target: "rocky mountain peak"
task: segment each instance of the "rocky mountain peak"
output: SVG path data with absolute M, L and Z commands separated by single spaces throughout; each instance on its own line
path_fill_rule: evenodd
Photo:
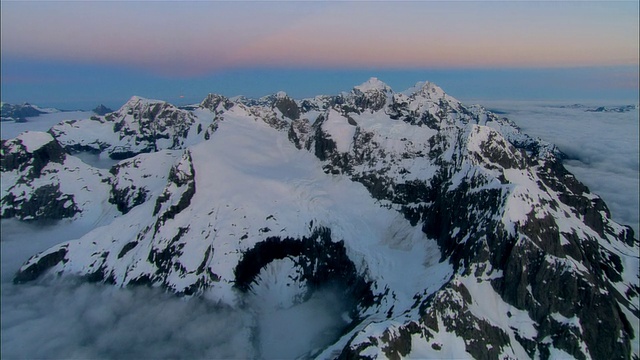
M 276 95 L 276 99 L 274 103 L 274 106 L 283 116 L 292 120 L 297 120 L 300 116 L 300 109 L 296 101 L 290 98 L 285 92 L 280 92 Z
M 444 90 L 435 84 L 431 82 L 427 81 L 422 81 L 424 82 L 419 82 L 414 86 L 415 92 L 433 99 L 444 98 L 445 94 Z
M 349 100 L 358 111 L 362 111 L 369 110 L 374 112 L 380 110 L 385 107 L 393 94 L 393 90 L 386 84 L 374 77 L 360 85 L 354 87 L 350 95 Z
M 33 179 L 39 176 L 42 169 L 51 162 L 62 163 L 65 157 L 64 151 L 53 137 L 48 133 L 32 131 L 26 131 L 15 138 L 2 141 L 1 152 L 0 169 L 4 172 L 8 172 L 18 170 L 25 173 L 26 176 Z
M 212 111 L 217 112 L 230 109 L 233 105 L 233 101 L 224 96 L 216 94 L 211 93 L 201 102 L 200 107 L 211 110 Z
M 25 103 L 17 105 L 7 103 L 3 103 L 0 107 L 0 121 L 6 121 L 27 122 L 26 117 L 35 117 L 46 112 L 43 110 L 26 102 Z
M 98 115 L 102 116 L 107 114 L 113 112 L 113 110 L 109 108 L 102 104 L 101 104 L 92 110 L 96 115 Z
M 118 111 L 122 113 L 136 109 L 140 109 L 159 104 L 168 104 L 164 101 L 160 100 L 148 99 L 143 97 L 137 96 L 132 96 Z
M 372 77 L 360 85 L 354 87 L 354 90 L 364 93 L 368 92 L 377 91 L 387 92 L 392 91 L 390 87 L 385 83 L 380 80 L 376 77 Z

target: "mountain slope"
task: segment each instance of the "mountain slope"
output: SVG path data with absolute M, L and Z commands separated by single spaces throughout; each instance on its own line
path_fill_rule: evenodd
M 47 274 L 68 274 L 119 285 L 157 285 L 182 295 L 198 295 L 241 308 L 252 295 L 286 308 L 309 301 L 320 288 L 338 287 L 349 300 L 347 324 L 334 342 L 306 355 L 323 357 L 418 357 L 531 358 L 567 354 L 576 358 L 627 358 L 637 353 L 638 311 L 638 242 L 630 228 L 612 222 L 605 204 L 563 168 L 556 148 L 520 133 L 516 126 L 477 106 L 467 107 L 431 83 L 421 83 L 402 93 L 396 93 L 378 79 L 372 79 L 346 94 L 294 101 L 283 93 L 253 101 L 211 95 L 196 108 L 178 109 L 168 104 L 134 97 L 115 114 L 55 126 L 51 131 L 58 148 L 71 152 L 89 149 L 115 158 L 137 156 L 116 165 L 103 183 L 112 190 L 95 194 L 96 199 L 109 200 L 122 214 L 113 223 L 32 257 L 14 278 L 18 283 Z M 32 156 L 20 147 L 17 157 L 26 164 L 11 170 L 23 175 Z M 12 211 L 2 216 L 13 216 L 22 207 L 14 201 Z
M 16 104 L 0 103 L 0 121 L 4 121 L 27 122 L 26 117 L 36 117 L 42 114 L 57 111 L 53 109 L 42 109 L 27 103 L 21 104 Z

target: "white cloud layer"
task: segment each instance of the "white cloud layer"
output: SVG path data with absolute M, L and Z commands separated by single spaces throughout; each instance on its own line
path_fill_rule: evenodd
M 103 285 L 60 283 L 56 282 L 21 286 L 3 286 L 2 343 L 2 358 L 18 358 L 37 359 L 56 358 L 93 359 L 102 358 L 125 359 L 160 358 L 251 358 L 251 347 L 248 341 L 248 330 L 240 313 L 216 307 L 200 299 L 183 300 L 156 289 L 139 288 L 135 289 L 119 289 Z

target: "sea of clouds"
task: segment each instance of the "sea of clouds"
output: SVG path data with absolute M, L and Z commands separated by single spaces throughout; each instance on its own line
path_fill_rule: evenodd
M 40 116 L 27 118 L 27 122 L 23 123 L 11 121 L 0 121 L 0 135 L 2 140 L 13 138 L 17 136 L 21 133 L 27 130 L 34 131 L 41 131 L 45 132 L 55 125 L 63 121 L 70 120 L 88 119 L 90 117 L 95 115 L 95 113 L 91 111 L 60 111 L 58 112 L 41 114 Z
M 89 225 L 71 224 L 64 221 L 46 225 L 23 224 L 13 220 L 2 220 L 1 227 L 1 356 L 8 359 L 97 358 L 208 358 L 268 358 L 280 353 L 293 357 L 308 355 L 309 347 L 321 347 L 323 335 L 333 339 L 344 325 L 343 310 L 334 292 L 316 296 L 301 306 L 280 311 L 259 308 L 231 309 L 200 298 L 177 298 L 158 289 L 143 288 L 123 289 L 105 285 L 83 283 L 75 279 L 43 279 L 29 284 L 13 285 L 12 278 L 17 270 L 31 255 L 63 241 L 78 238 L 91 229 Z M 571 158 L 564 165 L 608 204 L 615 220 L 632 226 L 638 235 L 639 189 L 638 109 L 623 113 L 587 113 L 586 108 L 526 102 L 483 103 L 487 108 L 497 110 L 517 123 L 525 132 L 556 144 Z M 16 134 L 27 123 L 2 126 Z

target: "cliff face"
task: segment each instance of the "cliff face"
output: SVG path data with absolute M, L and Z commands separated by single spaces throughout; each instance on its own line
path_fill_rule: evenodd
M 106 189 L 92 194 L 96 201 L 107 200 L 122 213 L 112 224 L 34 256 L 17 273 L 15 282 L 25 282 L 47 273 L 61 273 L 114 284 L 161 286 L 180 295 L 204 296 L 238 307 L 247 292 L 258 293 L 266 273 L 289 282 L 281 300 L 289 304 L 307 301 L 315 291 L 329 284 L 344 289 L 350 301 L 350 322 L 336 342 L 313 354 L 319 357 L 403 357 L 546 358 L 563 354 L 578 358 L 628 358 L 635 353 L 638 333 L 638 242 L 630 228 L 611 221 L 606 205 L 562 167 L 556 147 L 524 135 L 513 124 L 477 106 L 465 106 L 431 83 L 422 83 L 400 94 L 374 78 L 346 94 L 295 101 L 281 93 L 255 101 L 210 95 L 198 108 L 177 109 L 168 104 L 134 98 L 118 112 L 103 117 L 58 125 L 50 133 L 24 135 L 50 138 L 34 151 L 23 145 L 27 138 L 3 142 L 3 217 L 32 213 L 31 203 L 16 201 L 16 188 L 29 186 L 23 193 L 34 198 L 64 182 L 40 182 L 49 167 L 75 159 L 68 152 L 86 149 L 126 159 L 94 179 Z M 67 213 L 58 208 L 62 200 L 78 203 L 79 189 L 58 194 L 53 206 L 39 206 L 41 217 L 79 217 L 87 209 L 77 206 Z M 14 176 L 5 188 L 5 170 Z M 73 171 L 65 165 L 59 173 Z
M 16 138 L 1 142 L 2 195 L 0 201 L 2 218 L 14 217 L 24 220 L 54 220 L 94 214 L 100 211 L 99 203 L 104 196 L 108 194 L 109 189 L 105 182 L 108 178 L 108 173 L 104 170 L 92 168 L 76 158 L 69 156 L 55 139 L 49 133 L 33 132 L 26 132 Z

